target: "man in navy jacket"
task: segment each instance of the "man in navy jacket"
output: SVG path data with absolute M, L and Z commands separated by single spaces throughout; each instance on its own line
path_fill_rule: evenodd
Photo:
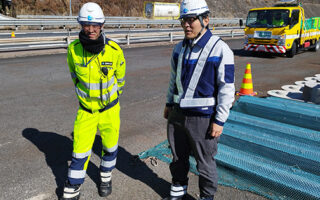
M 217 187 L 218 178 L 214 156 L 217 154 L 217 144 L 219 137 L 222 133 L 224 124 L 228 117 L 230 109 L 234 100 L 234 56 L 228 45 L 217 36 L 213 36 L 208 28 L 209 20 L 209 10 L 205 0 L 184 0 L 181 5 L 181 11 L 180 15 L 181 25 L 185 34 L 184 40 L 176 45 L 173 51 L 171 62 L 171 76 L 167 96 L 167 100 L 164 112 L 164 116 L 168 121 L 167 131 L 168 133 L 168 138 L 173 156 L 173 160 L 170 165 L 170 169 L 172 176 L 172 183 L 169 200 L 177 200 L 184 199 L 187 193 L 189 162 L 189 155 L 192 153 L 197 162 L 197 168 L 199 172 L 199 179 L 200 199 L 207 200 L 213 200 Z

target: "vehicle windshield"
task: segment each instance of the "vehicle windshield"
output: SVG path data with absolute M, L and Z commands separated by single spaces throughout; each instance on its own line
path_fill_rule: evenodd
M 246 22 L 246 26 L 251 27 L 271 28 L 274 27 L 283 27 L 288 25 L 289 21 L 289 10 L 258 10 L 254 11 L 250 11 L 247 18 Z

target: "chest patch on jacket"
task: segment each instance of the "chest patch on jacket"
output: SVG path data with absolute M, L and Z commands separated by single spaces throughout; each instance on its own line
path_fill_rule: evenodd
M 114 63 L 112 62 L 101 62 L 101 65 L 106 66 L 110 66 Z

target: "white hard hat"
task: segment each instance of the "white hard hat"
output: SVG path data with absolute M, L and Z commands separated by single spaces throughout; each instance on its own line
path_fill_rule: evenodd
M 183 0 L 180 7 L 180 18 L 187 17 L 193 17 L 205 14 L 207 14 L 210 12 L 207 4 L 205 0 Z
M 77 19 L 80 24 L 96 24 L 101 25 L 105 22 L 105 18 L 103 12 L 101 8 L 98 4 L 91 2 L 87 3 L 85 3 L 82 7 L 79 12 L 79 15 Z

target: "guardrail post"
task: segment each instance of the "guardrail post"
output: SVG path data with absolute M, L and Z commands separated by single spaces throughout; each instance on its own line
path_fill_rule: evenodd
M 173 42 L 173 33 L 171 32 L 169 33 L 170 41 L 172 44 Z
M 71 32 L 71 28 L 69 28 L 68 31 L 67 43 L 68 47 L 70 43 Z
M 44 26 L 42 24 L 41 26 L 41 30 L 44 30 Z
M 130 35 L 128 35 L 130 34 L 126 35 L 127 43 L 127 45 L 130 45 Z
M 118 24 L 118 29 L 122 28 L 121 27 L 121 24 Z
M 17 24 L 15 27 L 16 32 L 17 31 L 19 26 Z
M 235 31 L 231 30 L 231 35 L 232 39 L 234 36 L 234 32 Z

